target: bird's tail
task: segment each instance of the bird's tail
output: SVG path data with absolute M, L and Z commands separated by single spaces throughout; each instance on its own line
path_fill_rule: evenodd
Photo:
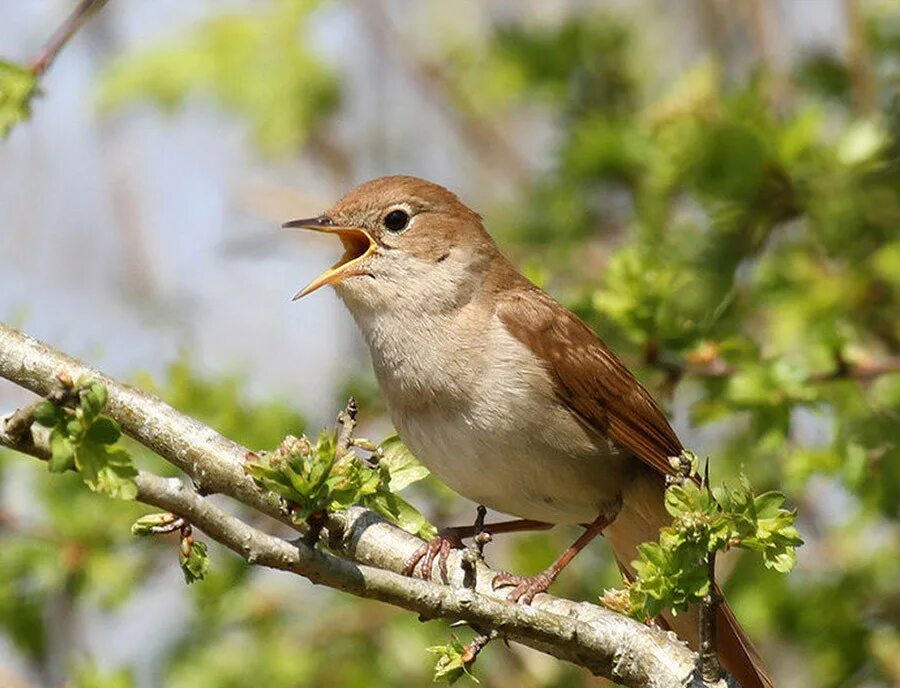
M 633 482 L 628 494 L 623 495 L 623 506 L 615 521 L 604 530 L 604 535 L 611 545 L 624 576 L 629 577 L 634 573 L 630 562 L 637 558 L 637 546 L 644 542 L 657 540 L 660 528 L 669 522 L 670 518 L 664 508 L 663 494 L 665 485 L 655 476 L 647 476 Z M 717 636 L 719 657 L 722 664 L 737 680 L 743 688 L 774 688 L 774 683 L 767 671 L 762 659 L 736 618 L 728 603 L 724 601 L 719 606 L 717 617 Z M 699 648 L 699 611 L 696 606 L 675 616 L 664 614 L 664 622 L 695 651 Z

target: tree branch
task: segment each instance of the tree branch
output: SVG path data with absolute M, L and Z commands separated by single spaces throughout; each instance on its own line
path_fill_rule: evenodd
M 42 48 L 39 54 L 31 64 L 29 69 L 38 77 L 42 76 L 51 65 L 63 48 L 93 13 L 99 10 L 109 0 L 81 0 L 72 12 Z
M 703 685 L 698 677 L 691 678 L 698 657 L 671 636 L 601 607 L 540 594 L 529 608 L 511 603 L 490 587 L 494 572 L 478 562 L 474 589 L 463 585 L 462 553 L 454 550 L 449 561 L 450 585 L 442 585 L 399 575 L 407 559 L 422 544 L 419 539 L 391 525 L 372 512 L 359 507 L 327 516 L 328 552 L 314 548 L 300 539 L 290 542 L 262 532 L 230 514 L 177 479 L 165 479 L 142 471 L 137 478 L 138 500 L 180 516 L 251 563 L 289 571 L 316 583 L 411 610 L 426 618 L 463 619 L 478 629 L 495 630 L 503 637 L 577 664 L 627 686 L 665 688 Z M 76 360 L 0 323 L 0 376 L 43 396 L 51 392 L 57 375 L 62 372 L 75 380 L 85 376 L 106 385 L 109 397 L 105 411 L 119 422 L 124 432 L 176 465 L 207 490 L 223 493 L 254 509 L 289 523 L 276 496 L 262 492 L 243 471 L 241 463 L 248 450 L 150 395 L 117 382 Z M 48 449 L 29 433 L 17 439 L 6 433 L 6 423 L 0 423 L 0 444 L 46 459 Z

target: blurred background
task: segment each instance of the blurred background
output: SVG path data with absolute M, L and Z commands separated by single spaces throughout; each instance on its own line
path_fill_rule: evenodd
M 713 481 L 734 478 L 743 468 L 758 489 L 781 488 L 798 509 L 805 545 L 790 576 L 772 573 L 751 557 L 724 562 L 725 590 L 781 686 L 900 686 L 900 125 L 900 4 L 893 0 L 390 1 L 386 0 L 111 0 L 68 45 L 45 77 L 32 117 L 0 144 L 0 319 L 162 397 L 254 449 L 272 448 L 284 435 L 329 425 L 350 392 L 362 402 L 362 434 L 378 440 L 390 432 L 361 341 L 335 296 L 326 290 L 293 305 L 289 297 L 340 253 L 328 239 L 280 232 L 282 220 L 319 213 L 357 182 L 385 174 L 415 174 L 445 184 L 485 216 L 489 230 L 527 274 L 592 324 L 667 407 L 686 446 L 711 459 Z M 174 541 L 134 541 L 127 526 L 143 509 L 86 492 L 77 476 L 48 476 L 37 462 L 0 452 L 0 685 L 9 688 L 412 686 L 430 684 L 432 661 L 423 648 L 447 641 L 448 625 L 314 587 L 296 578 L 248 568 L 234 556 L 213 547 L 210 577 L 187 588 L 178 569 Z M 474 667 L 483 685 L 543 688 L 605 684 L 578 669 L 516 646 L 491 645 Z M 0 3 L 0 58 L 26 64 L 74 5 L 61 0 Z M 549 533 L 500 537 L 487 550 L 492 565 L 524 573 L 543 569 L 574 535 L 562 527 Z M 615 567 L 600 541 L 563 574 L 554 592 L 590 601 L 618 582 Z M 472 522 L 474 506 L 431 481 L 409 496 L 440 526 Z M 10 410 L 28 397 L 0 383 L 0 409 Z

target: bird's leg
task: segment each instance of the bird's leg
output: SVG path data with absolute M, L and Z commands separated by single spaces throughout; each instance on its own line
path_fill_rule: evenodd
M 552 524 L 526 519 L 517 519 L 497 523 L 443 528 L 439 530 L 438 535 L 430 541 L 425 543 L 408 558 L 402 574 L 410 576 L 417 565 L 422 562 L 421 570 L 423 579 L 430 580 L 435 559 L 437 559 L 443 583 L 449 582 L 447 570 L 447 560 L 451 549 L 464 547 L 462 541 L 480 533 L 486 533 L 490 535 L 505 533 L 550 529 Z
M 492 586 L 494 590 L 503 587 L 513 586 L 508 596 L 509 601 L 530 604 L 538 593 L 546 592 L 560 572 L 573 560 L 575 556 L 609 525 L 616 517 L 620 504 L 617 504 L 611 516 L 607 511 L 602 512 L 592 523 L 585 525 L 585 530 L 569 548 L 550 566 L 542 572 L 534 576 L 519 576 L 504 572 L 499 573 L 493 578 Z

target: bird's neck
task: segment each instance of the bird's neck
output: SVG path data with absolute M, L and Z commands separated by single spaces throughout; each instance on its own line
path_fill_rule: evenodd
M 405 289 L 398 289 L 388 303 L 376 303 L 344 291 L 341 296 L 354 318 L 369 348 L 377 378 L 390 404 L 407 406 L 418 403 L 464 403 L 473 390 L 478 388 L 478 379 L 490 365 L 488 341 L 498 292 L 517 280 L 524 280 L 498 252 L 483 263 L 462 271 L 451 264 L 430 266 L 428 280 L 418 281 L 414 270 L 407 269 Z

